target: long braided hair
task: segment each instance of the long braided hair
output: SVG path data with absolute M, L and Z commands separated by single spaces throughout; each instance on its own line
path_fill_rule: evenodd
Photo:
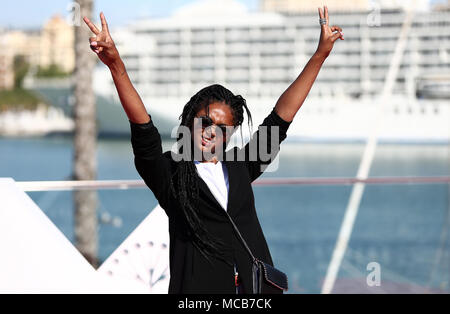
M 196 178 L 196 169 L 192 156 L 187 160 L 184 158 L 177 163 L 177 168 L 173 177 L 171 187 L 173 192 L 181 206 L 187 226 L 188 234 L 193 244 L 206 259 L 210 261 L 209 257 L 215 257 L 224 260 L 221 248 L 224 248 L 224 243 L 218 239 L 214 238 L 206 229 L 199 214 L 198 208 L 199 200 L 199 191 L 198 182 Z M 233 115 L 233 126 L 237 127 L 242 125 L 244 118 L 244 108 L 247 114 L 249 128 L 251 128 L 252 120 L 250 112 L 247 106 L 246 101 L 241 95 L 234 95 L 231 91 L 219 84 L 213 84 L 202 89 L 195 94 L 185 105 L 179 119 L 181 119 L 180 127 L 186 127 L 191 129 L 196 115 L 203 107 L 208 111 L 208 107 L 211 103 L 218 102 L 222 102 L 229 106 Z M 183 146 L 189 140 L 192 148 L 192 139 L 183 139 L 181 131 L 177 137 L 179 155 L 183 153 Z M 241 139 L 242 137 L 242 128 L 241 130 Z

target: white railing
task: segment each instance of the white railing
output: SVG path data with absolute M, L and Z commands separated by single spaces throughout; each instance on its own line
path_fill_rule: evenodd
M 254 186 L 281 185 L 349 185 L 357 183 L 372 184 L 435 184 L 450 183 L 450 176 L 425 176 L 421 177 L 413 176 L 408 177 L 373 177 L 364 179 L 353 177 L 328 177 L 308 178 L 304 177 L 264 178 L 259 179 L 253 182 Z M 25 192 L 50 191 L 86 190 L 99 189 L 118 189 L 145 188 L 146 186 L 143 180 L 85 180 L 81 181 L 21 181 L 15 183 Z

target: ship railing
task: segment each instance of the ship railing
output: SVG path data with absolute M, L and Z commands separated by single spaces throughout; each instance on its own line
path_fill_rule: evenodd
M 265 185 L 351 185 L 356 183 L 373 184 L 425 184 L 430 183 L 439 184 L 450 183 L 450 176 L 405 176 L 399 177 L 385 176 L 383 177 L 372 177 L 363 179 L 355 177 L 285 177 L 261 178 L 253 182 L 254 186 Z M 18 186 L 26 192 L 51 191 L 89 190 L 110 189 L 119 189 L 144 188 L 146 186 L 143 180 L 81 180 L 79 181 L 17 181 Z

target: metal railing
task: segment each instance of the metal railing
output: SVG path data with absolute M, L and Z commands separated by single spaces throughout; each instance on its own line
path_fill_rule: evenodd
M 363 179 L 355 177 L 316 177 L 318 178 L 304 177 L 262 178 L 253 182 L 253 186 L 288 185 L 351 185 L 356 183 L 373 184 L 435 184 L 450 183 L 450 176 L 409 176 L 407 177 L 372 177 Z M 26 192 L 49 191 L 91 190 L 94 189 L 120 189 L 124 190 L 132 188 L 145 188 L 146 186 L 143 180 L 86 180 L 84 181 L 23 181 L 15 182 Z

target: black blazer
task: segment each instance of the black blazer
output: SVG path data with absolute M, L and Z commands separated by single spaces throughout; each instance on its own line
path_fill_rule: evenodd
M 138 172 L 147 185 L 152 191 L 169 218 L 170 250 L 170 276 L 169 293 L 235 293 L 234 276 L 233 266 L 215 258 L 213 263 L 209 263 L 194 246 L 187 235 L 186 228 L 180 206 L 174 195 L 170 192 L 169 179 L 175 173 L 177 163 L 174 159 L 171 150 L 162 153 L 161 138 L 152 118 L 148 124 L 137 124 L 130 121 L 132 146 L 135 158 L 135 165 Z M 265 262 L 274 265 L 256 213 L 254 197 L 251 183 L 260 176 L 273 158 L 278 152 L 280 143 L 287 137 L 286 133 L 291 122 L 285 121 L 272 109 L 271 113 L 267 116 L 247 144 L 242 148 L 234 147 L 226 152 L 228 157 L 231 152 L 234 159 L 226 158 L 222 162 L 227 166 L 229 182 L 229 189 L 227 211 L 234 221 L 256 257 Z M 223 241 L 231 248 L 225 254 L 228 260 L 232 260 L 236 264 L 242 280 L 242 285 L 244 292 L 251 293 L 251 260 L 235 233 L 223 209 L 210 191 L 207 185 L 197 173 L 199 188 L 199 214 L 209 232 Z M 267 155 L 263 156 L 258 148 L 258 158 L 249 158 L 250 146 L 258 142 L 262 134 L 267 134 L 267 150 L 270 154 L 271 160 L 267 160 Z M 275 139 L 275 148 L 270 152 L 271 140 L 277 133 L 269 126 L 278 126 L 278 135 Z M 244 154 L 244 159 L 237 160 L 239 154 Z

